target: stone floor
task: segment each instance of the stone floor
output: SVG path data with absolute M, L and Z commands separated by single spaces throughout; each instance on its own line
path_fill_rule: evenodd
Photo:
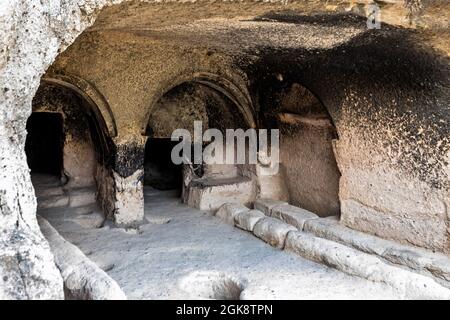
M 38 213 L 47 218 L 52 225 L 69 241 L 78 246 L 87 256 L 116 280 L 130 299 L 190 299 L 205 298 L 266 299 L 396 299 L 403 298 L 390 287 L 351 276 L 319 264 L 314 263 L 288 252 L 278 250 L 259 240 L 249 233 L 223 223 L 217 218 L 181 203 L 176 193 L 172 191 L 159 191 L 149 188 L 145 188 L 145 216 L 148 222 L 137 230 L 116 228 L 106 221 L 100 228 L 98 219 L 102 216 L 95 210 L 71 207 L 40 209 Z

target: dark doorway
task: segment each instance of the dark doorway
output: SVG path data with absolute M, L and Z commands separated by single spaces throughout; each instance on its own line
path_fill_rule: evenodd
M 148 138 L 146 145 L 144 166 L 145 170 L 144 180 L 144 184 L 159 190 L 175 190 L 173 189 L 181 190 L 182 186 L 182 166 L 174 164 L 171 159 L 171 153 L 172 149 L 179 141 L 172 141 L 168 138 Z
M 32 172 L 33 173 L 39 173 L 50 174 L 60 176 L 63 168 L 63 119 L 61 114 L 57 113 L 42 112 L 32 113 L 28 120 L 26 128 L 28 132 L 25 147 L 28 165 Z

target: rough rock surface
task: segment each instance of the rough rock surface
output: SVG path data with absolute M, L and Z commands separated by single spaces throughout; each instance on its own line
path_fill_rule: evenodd
M 192 14 L 178 6 L 123 5 L 103 10 L 96 24 L 57 59 L 49 71 L 74 74 L 94 84 L 107 99 L 116 122 L 119 137 L 128 133 L 141 137 L 150 118 L 158 114 L 158 119 L 185 118 L 186 113 L 174 114 L 155 110 L 162 100 L 161 95 L 180 82 L 195 82 L 199 74 L 215 74 L 215 78 L 207 77 L 207 81 L 224 80 L 232 83 L 245 98 L 260 102 L 259 111 L 268 114 L 261 126 L 269 125 L 269 116 L 292 110 L 281 110 L 280 100 L 289 88 L 306 86 L 322 102 L 338 136 L 327 137 L 327 157 L 319 162 L 324 164 L 335 155 L 341 176 L 338 195 L 335 171 L 331 193 L 325 194 L 329 175 L 316 166 L 307 165 L 315 157 L 304 159 L 303 172 L 316 179 L 315 186 L 321 185 L 320 190 L 304 184 L 296 167 L 299 145 L 284 144 L 283 150 L 289 153 L 289 163 L 283 163 L 293 202 L 321 215 L 342 213 L 342 222 L 350 227 L 391 239 L 442 251 L 449 250 L 448 215 L 445 208 L 448 201 L 447 159 L 449 146 L 447 113 L 449 78 L 448 49 L 445 45 L 446 27 L 430 31 L 385 25 L 379 30 L 367 29 L 364 6 L 369 1 L 362 1 L 355 7 L 346 5 L 354 14 L 344 14 L 343 6 L 335 7 L 339 14 L 308 14 L 309 2 L 299 1 L 280 8 L 271 4 L 252 6 L 246 3 L 210 4 Z M 311 155 L 321 155 L 315 143 L 304 143 Z M 383 17 L 393 8 L 383 5 Z M 448 5 L 444 4 L 436 12 L 443 13 Z M 164 129 L 180 122 L 171 120 Z M 198 188 L 194 198 L 200 198 L 202 192 Z M 193 108 L 185 108 L 188 115 Z M 331 149 L 330 140 L 335 142 Z M 446 21 L 434 15 L 437 20 Z
M 406 266 L 416 271 L 423 272 L 428 275 L 433 275 L 439 280 L 444 280 L 440 283 L 445 286 L 450 286 L 450 260 L 447 256 L 412 246 L 405 245 L 353 230 L 340 224 L 336 217 L 324 219 L 309 220 L 305 224 L 304 231 L 311 233 L 319 237 L 338 242 L 355 248 L 364 252 L 377 255 L 392 263 Z
M 318 217 L 317 215 L 304 209 L 300 208 L 290 205 L 279 205 L 272 208 L 271 213 L 271 217 L 279 219 L 284 222 L 296 227 L 300 230 L 302 230 L 304 225 L 306 221 L 313 219 L 317 219 Z
M 280 249 L 284 249 L 285 241 L 286 237 L 289 231 L 298 230 L 293 226 L 280 221 L 274 218 L 267 217 L 262 219 L 257 222 L 253 229 L 253 233 L 259 238 L 263 240 L 269 244 Z
M 265 217 L 265 216 L 261 211 L 257 210 L 252 210 L 248 211 L 242 212 L 234 216 L 235 226 L 239 228 L 247 231 L 252 232 L 257 222 Z
M 69 206 L 72 207 L 79 207 L 91 205 L 96 203 L 96 190 L 93 188 L 79 188 L 71 190 L 69 194 L 70 196 Z
M 25 158 L 24 147 L 26 134 L 25 123 L 31 112 L 31 100 L 38 87 L 40 78 L 59 53 L 72 43 L 79 34 L 94 22 L 96 16 L 104 6 L 122 2 L 118 0 L 62 1 L 12 0 L 4 2 L 0 8 L 0 39 L 4 45 L 0 53 L 0 166 L 2 170 L 0 177 L 0 238 L 0 264 L 2 271 L 12 275 L 4 277 L 6 283 L 2 288 L 4 297 L 20 298 L 61 297 L 61 279 L 55 266 L 48 247 L 39 230 L 35 215 L 36 204 Z M 440 229 L 440 238 L 436 241 L 428 239 L 418 244 L 443 250 L 443 246 L 448 245 L 448 231 L 442 229 L 441 224 L 433 224 Z M 374 232 L 370 225 L 365 225 L 352 216 L 352 210 L 358 210 L 357 206 L 347 205 L 346 225 L 367 231 Z M 449 171 L 433 164 L 427 164 L 422 167 L 431 171 L 419 170 L 421 179 L 428 176 L 445 176 Z M 329 97 L 330 100 L 345 101 L 350 108 L 346 108 L 349 119 L 358 119 L 347 110 L 355 110 L 354 105 L 360 103 L 369 104 L 362 101 L 356 101 L 348 95 L 348 99 L 341 97 Z M 431 144 L 433 150 L 424 150 L 430 154 L 429 159 L 441 163 L 443 150 L 435 151 L 435 143 Z M 402 224 L 398 221 L 390 225 L 383 236 L 395 238 L 395 231 Z M 345 142 L 354 141 L 361 132 L 357 130 L 355 134 L 349 131 L 343 142 L 338 148 L 345 150 Z M 414 161 L 418 156 L 415 149 L 403 157 L 401 153 L 398 158 Z M 379 133 L 387 132 L 390 122 L 377 121 L 377 114 L 371 119 L 374 124 L 386 124 Z M 425 25 L 442 23 L 442 19 L 435 19 L 432 15 L 425 18 Z M 390 140 L 403 141 L 409 139 L 411 131 L 405 130 L 404 135 L 394 137 Z M 435 191 L 427 179 L 425 190 L 428 196 L 433 195 Z M 373 150 L 373 144 L 368 140 L 369 147 L 355 145 L 356 150 Z M 340 169 L 344 173 L 354 175 L 348 165 L 344 164 Z M 352 186 L 358 185 L 358 181 L 347 180 L 345 184 L 350 190 Z M 395 22 L 404 17 L 405 13 L 393 14 Z M 413 164 L 406 162 L 405 169 L 418 169 Z M 367 215 L 368 219 L 383 215 L 378 212 Z M 427 230 L 422 225 L 409 232 Z M 445 41 L 433 46 L 446 48 Z M 371 224 L 381 228 L 380 221 L 376 220 Z M 398 124 L 398 117 L 393 117 L 392 123 Z M 420 121 L 410 130 L 419 129 Z M 392 106 L 382 100 L 379 105 Z M 378 180 L 389 179 L 389 174 Z M 408 127 L 407 119 L 402 123 Z M 389 154 L 392 150 L 385 150 L 385 154 Z M 381 189 L 382 194 L 390 190 Z M 414 221 L 414 217 L 408 217 L 409 221 Z M 327 66 L 324 61 L 320 61 L 321 65 Z M 323 85 L 329 91 L 330 85 Z M 443 214 L 440 207 L 437 214 Z M 410 198 L 406 202 L 414 203 Z M 339 82 L 347 86 L 343 80 Z M 443 199 L 448 203 L 448 198 Z
M 90 260 L 74 245 L 68 242 L 52 227 L 48 221 L 41 217 L 38 220 L 42 231 L 50 243 L 51 248 L 55 258 L 56 263 L 61 272 L 64 282 L 64 288 L 66 299 L 89 300 L 122 300 L 127 298 L 117 283 L 102 270 Z
M 245 206 L 241 204 L 231 203 L 225 203 L 218 209 L 215 215 L 217 217 L 221 219 L 225 222 L 229 224 L 234 225 L 234 219 L 237 214 L 247 211 L 251 210 Z
M 432 279 L 385 263 L 376 257 L 335 242 L 313 236 L 300 231 L 290 231 L 287 236 L 285 247 L 286 250 L 294 252 L 305 258 L 331 266 L 346 273 L 358 276 L 372 281 L 385 283 L 390 285 L 406 298 L 413 299 L 450 299 L 450 289 L 443 287 Z
M 24 151 L 26 133 L 25 126 L 26 121 L 31 112 L 31 101 L 39 85 L 40 78 L 59 52 L 69 45 L 92 22 L 96 11 L 113 0 L 48 2 L 14 0 L 3 2 L 0 8 L 0 38 L 3 46 L 0 55 L 0 164 L 2 171 L 0 178 L 0 229 L 0 266 L 3 283 L 0 287 L 0 297 L 7 299 L 63 299 L 62 278 L 54 263 L 48 244 L 41 234 L 36 218 L 36 203 Z
M 252 234 L 229 225 L 217 218 L 181 203 L 175 192 L 145 189 L 146 208 L 145 219 L 152 222 L 133 230 L 106 226 L 99 228 L 85 227 L 77 223 L 69 222 L 57 214 L 47 217 L 62 236 L 79 247 L 89 259 L 93 261 L 118 283 L 129 299 L 197 299 L 201 298 L 282 299 L 398 299 L 403 297 L 386 285 L 365 280 L 304 259 L 300 256 L 279 250 L 258 239 Z M 67 216 L 71 215 L 76 209 L 68 207 Z
M 117 225 L 122 226 L 131 226 L 137 224 L 142 221 L 144 216 L 143 199 L 144 199 L 143 192 L 143 183 L 141 178 L 143 175 L 143 170 L 138 170 L 129 176 L 124 178 L 115 172 L 114 171 L 115 193 L 114 220 Z
M 282 201 L 264 198 L 258 198 L 254 203 L 254 208 L 263 212 L 265 215 L 270 216 L 271 214 L 271 209 L 276 206 L 281 205 L 286 205 L 289 203 Z
M 255 188 L 254 183 L 250 178 L 238 176 L 239 177 L 225 178 L 207 178 L 203 177 L 199 179 L 192 180 L 188 188 L 187 203 L 188 205 L 202 210 L 215 211 L 223 204 L 230 201 L 234 201 L 243 204 L 250 204 L 255 199 Z

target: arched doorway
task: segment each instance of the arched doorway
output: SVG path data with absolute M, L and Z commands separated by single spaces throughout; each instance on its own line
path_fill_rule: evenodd
M 105 185 L 108 181 L 104 178 L 109 167 L 111 142 L 103 118 L 98 119 L 99 112 L 93 104 L 92 100 L 73 89 L 73 84 L 54 81 L 45 77 L 33 100 L 33 112 L 28 120 L 27 129 L 26 153 L 38 201 L 38 208 L 46 208 L 66 206 L 77 207 L 96 205 L 97 198 L 103 203 Z
M 275 85 L 265 98 L 266 102 L 264 117 L 269 126 L 280 128 L 280 160 L 286 186 L 289 192 L 289 203 L 313 212 L 321 216 L 335 216 L 340 214 L 339 186 L 340 173 L 336 160 L 333 147 L 334 142 L 338 137 L 337 130 L 329 113 L 318 97 L 307 88 L 296 82 L 284 86 Z
M 171 178 L 170 184 L 182 192 L 183 201 L 194 207 L 210 210 L 216 209 L 224 201 L 223 196 L 215 195 L 213 190 L 228 185 L 235 185 L 235 190 L 227 196 L 231 198 L 235 197 L 249 203 L 254 194 L 253 186 L 249 188 L 252 183 L 251 179 L 242 175 L 242 168 L 237 165 L 223 164 L 208 165 L 202 164 L 182 165 L 174 166 L 170 157 L 172 149 L 179 141 L 171 141 L 172 132 L 177 129 L 186 129 L 194 140 L 194 121 L 201 122 L 202 134 L 206 130 L 212 128 L 217 129 L 225 135 L 225 129 L 246 129 L 256 124 L 250 112 L 245 113 L 243 106 L 238 103 L 239 98 L 235 98 L 234 94 L 216 82 L 212 83 L 210 76 L 208 81 L 204 78 L 198 78 L 180 83 L 169 90 L 157 101 L 149 118 L 146 133 L 148 137 L 145 154 L 145 183 L 147 192 L 157 184 L 167 184 L 167 180 Z M 208 189 L 211 195 L 209 200 L 202 195 Z M 209 142 L 204 142 L 201 147 L 204 148 Z M 193 152 L 189 156 L 193 161 Z M 158 181 L 154 181 L 156 177 L 160 177 Z M 159 166 L 156 161 L 160 161 Z

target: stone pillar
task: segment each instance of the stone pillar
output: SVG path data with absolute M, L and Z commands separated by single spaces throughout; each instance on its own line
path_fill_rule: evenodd
M 147 139 L 139 134 L 135 134 L 127 137 L 119 137 L 115 139 L 115 143 L 116 151 L 112 171 L 114 182 L 114 204 L 113 219 L 117 226 L 136 226 L 143 222 L 144 215 L 144 204 L 143 189 L 144 167 L 145 141 Z

